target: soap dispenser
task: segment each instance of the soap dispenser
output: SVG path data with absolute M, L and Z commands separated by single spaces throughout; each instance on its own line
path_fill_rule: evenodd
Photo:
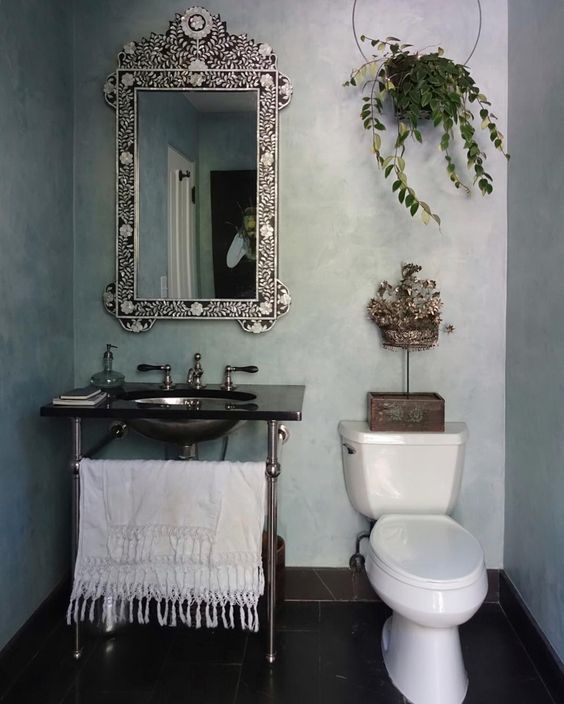
M 110 389 L 120 387 L 124 383 L 125 375 L 112 369 L 113 357 L 112 348 L 117 349 L 117 346 L 110 344 L 106 344 L 107 349 L 103 356 L 103 370 L 96 373 L 91 377 L 90 383 L 102 389 Z

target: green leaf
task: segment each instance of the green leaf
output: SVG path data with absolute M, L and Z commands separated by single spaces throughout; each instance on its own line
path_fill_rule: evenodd
M 413 217 L 416 213 L 419 207 L 419 203 L 416 201 L 411 205 L 410 210 L 411 214 Z
M 386 179 L 388 177 L 393 169 L 393 164 L 388 164 L 390 165 L 386 166 L 384 173 Z
M 406 195 L 405 202 L 406 207 L 410 207 L 412 204 L 414 200 L 413 195 L 412 196 L 410 192 Z
M 419 130 L 415 129 L 413 130 L 413 134 L 416 140 L 420 143 L 422 143 L 422 136 Z
M 403 203 L 406 193 L 406 192 L 405 188 L 404 188 L 400 190 L 398 195 L 398 199 L 400 203 Z
M 402 185 L 401 181 L 397 180 L 393 183 L 392 187 L 392 191 L 395 192 Z
M 427 210 L 423 209 L 421 215 L 422 215 L 422 219 L 425 225 L 426 225 L 429 223 L 430 219 L 430 214 Z
M 379 134 L 374 134 L 373 139 L 373 149 L 376 153 L 380 150 L 381 146 L 381 138 Z
M 403 171 L 405 170 L 405 162 L 403 158 L 401 157 L 397 157 L 396 162 L 399 167 L 400 170 Z

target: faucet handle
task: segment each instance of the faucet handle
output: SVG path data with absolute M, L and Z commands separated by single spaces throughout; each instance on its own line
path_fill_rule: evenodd
M 201 379 L 204 373 L 204 370 L 202 366 L 201 361 L 202 355 L 199 353 L 194 353 L 194 366 L 189 369 L 187 376 L 186 382 L 193 388 L 198 389 L 205 388 L 205 384 L 202 384 Z
M 163 382 L 160 387 L 165 390 L 170 390 L 175 388 L 171 375 L 171 365 L 167 364 L 162 365 L 140 364 L 137 366 L 137 370 L 141 372 L 152 371 L 154 370 L 163 371 L 164 375 L 163 378 Z
M 237 388 L 233 383 L 232 374 L 234 372 L 240 372 L 255 373 L 259 371 L 257 366 L 253 365 L 238 367 L 230 365 L 226 365 L 225 370 L 224 382 L 220 388 L 224 390 L 229 391 L 233 390 Z

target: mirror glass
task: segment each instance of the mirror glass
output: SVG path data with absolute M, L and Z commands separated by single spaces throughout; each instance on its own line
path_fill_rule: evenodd
M 256 242 L 257 186 L 257 89 L 227 90 L 153 90 L 137 91 L 137 248 L 136 297 L 143 299 L 255 299 L 257 295 Z

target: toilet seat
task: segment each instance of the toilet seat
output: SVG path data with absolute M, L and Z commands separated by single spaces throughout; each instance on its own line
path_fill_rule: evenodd
M 379 568 L 398 581 L 423 589 L 438 590 L 449 590 L 460 589 L 470 585 L 481 579 L 485 569 L 483 551 L 477 539 L 450 517 L 445 515 L 409 515 L 391 514 L 382 516 L 375 525 L 370 536 L 370 547 L 371 557 Z

